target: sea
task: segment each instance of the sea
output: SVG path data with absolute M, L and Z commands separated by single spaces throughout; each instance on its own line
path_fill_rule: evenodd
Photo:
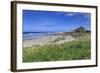
M 41 37 L 52 35 L 56 34 L 53 32 L 23 32 L 23 40 L 28 40 L 35 39 Z

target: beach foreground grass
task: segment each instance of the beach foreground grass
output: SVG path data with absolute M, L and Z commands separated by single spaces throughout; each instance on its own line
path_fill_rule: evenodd
M 56 61 L 71 60 L 77 60 L 90 59 L 91 55 L 91 51 L 90 48 L 91 50 L 90 44 L 90 40 L 88 39 L 83 40 L 79 39 L 77 40 L 72 41 L 61 43 L 63 44 L 55 44 L 41 45 L 43 46 L 38 45 L 29 47 L 23 48 L 23 62 L 33 62 L 48 61 Z

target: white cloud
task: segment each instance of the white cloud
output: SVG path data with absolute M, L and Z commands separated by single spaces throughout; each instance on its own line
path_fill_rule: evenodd
M 60 15 L 64 14 L 64 12 L 56 12 L 55 15 Z
M 71 17 L 77 14 L 75 13 L 68 13 L 70 12 L 64 14 L 67 16 L 70 16 Z
M 85 16 L 86 18 L 90 18 L 91 14 L 86 14 Z

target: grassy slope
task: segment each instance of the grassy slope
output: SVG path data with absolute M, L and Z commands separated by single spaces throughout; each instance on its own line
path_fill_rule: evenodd
M 85 59 L 89 59 L 90 57 L 90 52 L 91 54 L 90 49 L 90 36 L 88 35 L 84 35 L 86 36 L 81 36 L 81 37 L 80 39 L 76 39 L 76 40 L 70 42 L 66 42 L 62 44 L 58 45 L 57 44 L 47 45 L 41 46 L 37 45 L 39 46 L 34 46 L 28 47 L 23 49 L 23 62 L 31 62 L 46 61 L 56 61 L 60 60 L 58 61 L 65 60 L 76 60 Z

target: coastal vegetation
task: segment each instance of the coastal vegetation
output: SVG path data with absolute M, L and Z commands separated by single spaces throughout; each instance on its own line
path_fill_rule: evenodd
M 81 28 L 78 28 L 72 32 L 68 33 L 70 32 L 66 33 L 68 32 L 64 32 L 62 35 L 66 36 L 69 35 L 74 37 L 75 39 L 71 41 L 63 42 L 65 43 L 55 44 L 49 44 L 39 45 L 35 45 L 28 47 L 24 47 L 23 50 L 23 62 L 33 62 L 48 61 L 56 61 L 71 60 L 79 60 L 86 59 L 90 59 L 91 55 L 91 44 L 90 46 L 91 41 L 90 34 L 91 36 L 90 32 L 87 32 L 83 27 L 79 27 Z M 50 43 L 52 43 L 62 40 L 67 40 L 62 37 L 60 37 L 58 38 L 57 38 Z

